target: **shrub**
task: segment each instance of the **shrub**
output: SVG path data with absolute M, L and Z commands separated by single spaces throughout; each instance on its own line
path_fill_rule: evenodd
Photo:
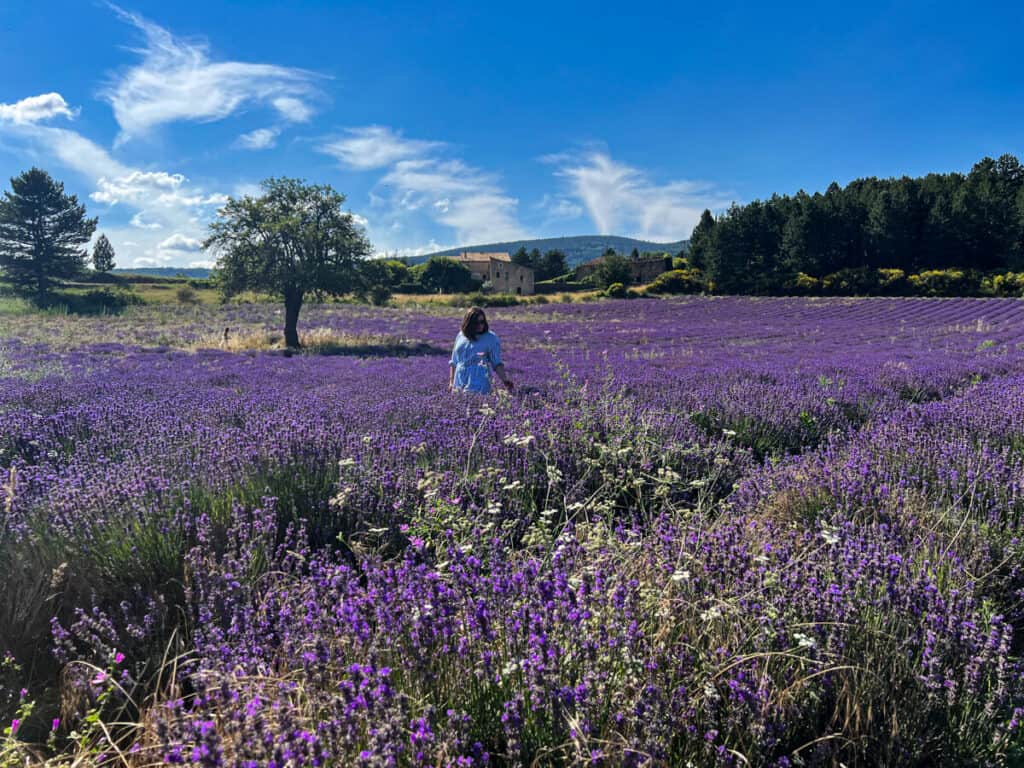
M 700 293 L 704 288 L 700 271 L 696 269 L 675 269 L 661 274 L 647 286 L 646 292 L 654 294 L 675 294 Z
M 403 282 L 395 285 L 394 292 L 400 294 L 409 294 L 418 295 L 426 293 L 426 289 L 421 283 L 413 281 L 408 282 Z
M 181 304 L 194 305 L 199 303 L 199 296 L 195 289 L 190 284 L 179 286 L 175 292 L 176 301 Z
M 820 293 L 822 289 L 821 280 L 817 278 L 802 272 L 798 272 L 795 277 L 786 282 L 785 288 L 794 293 L 801 295 L 812 295 Z
M 117 289 L 112 290 L 108 289 L 98 290 L 94 289 L 83 293 L 62 293 L 53 295 L 46 305 L 47 309 L 65 312 L 73 314 L 117 314 L 129 306 L 140 305 L 145 303 L 139 296 L 130 290 Z
M 980 294 L 981 282 L 976 273 L 958 269 L 947 269 L 943 270 L 928 270 L 908 277 L 908 282 L 913 292 L 918 295 L 929 296 L 974 296 Z
M 614 282 L 609 285 L 605 291 L 605 295 L 611 298 L 626 298 L 626 287 L 620 282 Z
M 1024 273 L 1016 272 L 1007 272 L 985 277 L 981 283 L 981 290 L 983 294 L 1002 297 L 1019 297 L 1024 296 Z
M 385 285 L 379 284 L 373 286 L 369 292 L 369 299 L 372 304 L 376 306 L 383 306 L 391 299 L 391 290 Z
M 874 295 L 880 292 L 880 278 L 877 270 L 869 267 L 855 267 L 842 269 L 827 275 L 821 279 L 821 285 L 824 292 L 835 295 Z
M 887 295 L 902 295 L 908 292 L 910 287 L 906 278 L 905 272 L 900 269 L 890 268 L 888 269 L 878 269 L 878 279 L 880 291 Z

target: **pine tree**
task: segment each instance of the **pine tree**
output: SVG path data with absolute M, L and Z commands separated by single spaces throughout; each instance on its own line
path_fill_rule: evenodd
M 44 303 L 53 281 L 76 276 L 84 269 L 89 254 L 84 247 L 95 230 L 98 220 L 86 218 L 84 205 L 79 204 L 76 195 L 65 195 L 63 184 L 54 180 L 48 173 L 37 168 L 32 169 L 11 180 L 12 191 L 5 192 L 0 204 L 0 266 L 17 293 L 34 297 L 37 303 Z
M 96 271 L 103 273 L 108 272 L 114 268 L 115 251 L 105 234 L 101 234 L 94 245 L 92 256 L 93 266 Z

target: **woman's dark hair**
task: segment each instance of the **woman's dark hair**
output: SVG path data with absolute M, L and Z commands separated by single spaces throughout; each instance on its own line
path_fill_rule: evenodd
M 465 314 L 461 326 L 461 331 L 464 336 L 472 341 L 476 340 L 478 335 L 489 331 L 489 325 L 486 319 L 486 315 L 481 307 L 470 307 Z M 478 332 L 475 322 L 478 317 L 484 317 L 484 329 Z

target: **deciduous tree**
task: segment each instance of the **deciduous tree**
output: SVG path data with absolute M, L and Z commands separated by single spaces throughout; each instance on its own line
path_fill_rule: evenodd
M 290 347 L 300 347 L 297 326 L 299 313 L 307 296 L 321 297 L 346 293 L 358 285 L 357 263 L 371 254 L 371 245 L 352 215 L 341 209 L 346 197 L 327 185 L 309 185 L 300 179 L 272 178 L 261 183 L 263 195 L 229 198 L 210 227 L 204 247 L 217 253 L 215 272 L 220 289 L 229 296 L 245 290 L 267 293 L 283 298 L 285 305 L 285 344 Z

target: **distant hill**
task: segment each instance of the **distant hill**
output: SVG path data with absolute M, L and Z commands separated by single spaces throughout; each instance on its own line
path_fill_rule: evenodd
M 523 246 L 528 250 L 539 249 L 542 253 L 551 250 L 561 250 L 565 255 L 568 266 L 573 267 L 602 255 L 609 248 L 613 248 L 620 254 L 629 255 L 635 247 L 641 253 L 646 251 L 665 252 L 674 255 L 688 247 L 688 241 L 680 241 L 668 243 L 659 243 L 615 236 L 584 235 L 580 236 L 526 240 L 459 247 L 409 259 L 409 263 L 420 263 L 436 256 L 455 256 L 464 251 L 483 252 L 504 252 L 513 253 Z
M 204 268 L 160 267 L 139 267 L 141 268 L 117 269 L 110 270 L 114 274 L 119 274 L 126 275 L 130 274 L 163 277 L 183 277 L 200 279 L 209 278 L 211 270 Z

